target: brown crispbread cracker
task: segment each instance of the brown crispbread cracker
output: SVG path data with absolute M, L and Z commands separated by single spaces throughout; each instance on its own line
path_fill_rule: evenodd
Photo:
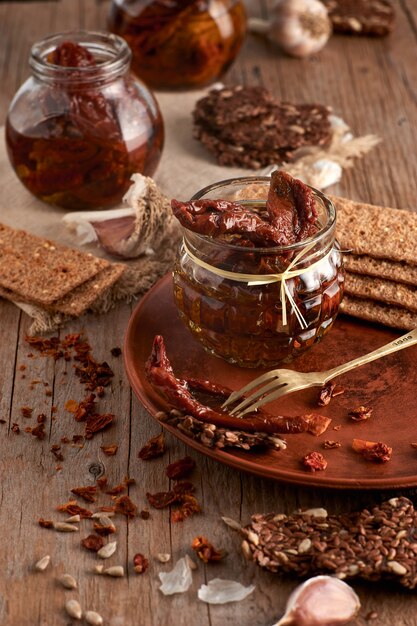
M 388 304 L 402 307 L 417 313 L 417 287 L 405 285 L 400 283 L 379 278 L 348 273 L 347 271 L 345 281 L 345 293 L 361 298 L 376 300 Z
M 372 205 L 353 201 L 343 198 L 331 197 L 338 211 L 337 224 L 337 237 L 342 249 L 349 250 L 358 255 L 366 255 L 380 259 L 388 259 L 392 261 L 401 262 L 416 266 L 417 262 L 416 248 L 417 242 L 417 214 L 410 211 Z
M 345 295 L 342 301 L 340 308 L 341 312 L 369 321 L 374 322 L 395 328 L 407 330 L 411 330 L 417 327 L 417 314 L 401 307 L 392 306 L 372 300 L 357 298 L 353 296 Z
M 49 305 L 42 306 L 44 310 L 54 313 L 60 313 L 76 317 L 81 315 L 91 308 L 94 303 L 117 281 L 126 269 L 126 266 L 119 264 L 112 264 L 102 270 L 96 275 L 77 287 L 62 298 L 57 300 Z M 30 299 L 24 298 L 12 291 L 4 288 L 0 286 L 0 296 L 14 302 L 22 302 L 28 304 L 34 304 Z
M 373 276 L 405 284 L 413 285 L 417 286 L 417 265 L 412 266 L 406 263 L 393 261 L 386 259 L 375 259 L 366 255 L 344 254 L 344 265 L 345 269 L 352 273 L 360 274 L 369 276 Z
M 334 31 L 348 34 L 382 36 L 387 35 L 393 28 L 395 15 L 393 5 L 386 0 L 322 0 L 323 4 L 327 7 Z
M 16 229 L 0 224 L 0 286 L 13 292 L 22 300 L 42 305 L 50 305 L 55 301 L 63 297 L 73 289 L 94 276 L 101 270 L 110 266 L 110 262 L 31 234 L 25 231 Z

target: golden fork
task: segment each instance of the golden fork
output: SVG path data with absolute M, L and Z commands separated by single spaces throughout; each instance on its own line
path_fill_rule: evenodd
M 229 411 L 231 415 L 241 417 L 247 413 L 252 412 L 264 405 L 284 395 L 303 389 L 315 386 L 321 386 L 333 378 L 353 369 L 389 354 L 417 343 L 417 328 L 401 337 L 363 356 L 336 367 L 328 371 L 303 373 L 286 369 L 275 369 L 260 376 L 239 390 L 232 393 L 222 406 L 224 408 L 244 397 L 239 404 Z M 243 397 L 247 393 L 252 391 L 249 396 Z

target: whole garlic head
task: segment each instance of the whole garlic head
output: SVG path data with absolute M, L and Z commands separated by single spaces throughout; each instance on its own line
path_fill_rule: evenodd
M 297 57 L 304 57 L 317 52 L 325 46 L 332 32 L 332 28 L 327 9 L 319 0 L 277 0 L 272 8 L 272 14 L 269 22 L 254 19 L 249 21 L 249 28 L 252 32 L 267 33 L 270 39 L 289 55 Z

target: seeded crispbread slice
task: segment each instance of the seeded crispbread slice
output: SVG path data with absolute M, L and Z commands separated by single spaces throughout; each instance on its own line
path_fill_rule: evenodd
M 417 287 L 410 286 L 395 282 L 374 277 L 360 275 L 347 272 L 345 280 L 345 292 L 353 296 L 379 301 L 384 303 L 402 307 L 417 313 Z
M 11 290 L 23 300 L 42 305 L 49 305 L 63 296 L 111 264 L 107 261 L 34 235 L 22 230 L 16 230 L 0 223 L 0 284 L 3 288 Z
M 417 265 L 416 247 L 417 243 L 417 214 L 410 211 L 378 206 L 353 201 L 343 198 L 331 197 L 338 211 L 337 222 L 337 237 L 342 249 L 350 250 L 354 253 L 360 255 L 364 254 L 372 257 Z
M 375 259 L 366 255 L 345 254 L 344 259 L 344 266 L 349 272 L 364 275 L 377 277 L 401 283 L 417 286 L 417 265 L 413 266 L 406 263 L 380 259 Z
M 332 22 L 334 31 L 350 34 L 382 36 L 387 35 L 393 28 L 395 15 L 393 6 L 386 0 L 322 0 L 329 12 L 329 16 Z
M 340 307 L 341 312 L 369 321 L 374 322 L 391 327 L 400 329 L 411 330 L 417 327 L 417 314 L 401 307 L 392 306 L 387 304 L 368 299 L 363 299 L 345 294 Z
M 60 313 L 76 317 L 80 316 L 89 309 L 117 281 L 126 269 L 126 266 L 119 264 L 113 264 L 108 267 L 101 270 L 98 274 L 77 287 L 62 298 L 49 305 L 42 306 L 43 310 L 55 313 Z M 0 287 L 0 297 L 3 297 L 14 302 L 23 302 L 29 304 L 33 304 L 30 300 L 23 298 L 18 294 L 8 289 Z

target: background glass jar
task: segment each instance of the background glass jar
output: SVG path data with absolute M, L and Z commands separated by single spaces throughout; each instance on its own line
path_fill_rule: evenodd
M 34 45 L 30 57 L 32 75 L 21 87 L 11 103 L 6 124 L 6 141 L 10 161 L 22 183 L 36 196 L 45 201 L 72 210 L 105 208 L 119 202 L 130 185 L 130 178 L 133 173 L 153 174 L 159 162 L 163 145 L 163 121 L 156 101 L 149 89 L 129 74 L 131 51 L 122 38 L 106 33 L 79 31 L 53 35 Z M 96 64 L 79 67 L 56 65 L 49 60 L 56 49 L 65 42 L 73 42 L 86 48 L 93 56 Z
M 125 38 L 133 52 L 132 67 L 136 74 L 152 87 L 167 88 L 190 88 L 206 85 L 218 79 L 229 67 L 239 52 L 246 30 L 246 18 L 243 0 L 113 0 L 110 11 L 108 25 L 110 30 Z
M 321 228 L 312 238 L 287 246 L 270 248 L 247 248 L 203 236 L 184 229 L 184 240 L 179 250 L 174 268 L 174 296 L 181 318 L 209 352 L 244 367 L 267 367 L 290 361 L 321 340 L 334 323 L 343 294 L 344 274 L 341 252 L 335 239 L 336 211 L 330 200 L 318 191 L 314 190 Z M 251 201 L 262 211 L 267 195 L 270 179 L 265 177 L 249 177 L 219 182 L 202 190 L 191 200 L 210 198 Z M 292 259 L 303 250 L 307 250 L 307 246 L 311 246 L 292 269 L 301 273 L 286 279 L 286 286 L 305 322 L 304 328 L 288 296 L 285 300 L 287 323 L 283 324 L 283 309 L 280 281 L 267 284 L 252 285 L 221 275 L 222 271 L 255 275 L 281 274 L 287 269 Z M 212 266 L 221 272 L 211 271 L 204 264 Z

